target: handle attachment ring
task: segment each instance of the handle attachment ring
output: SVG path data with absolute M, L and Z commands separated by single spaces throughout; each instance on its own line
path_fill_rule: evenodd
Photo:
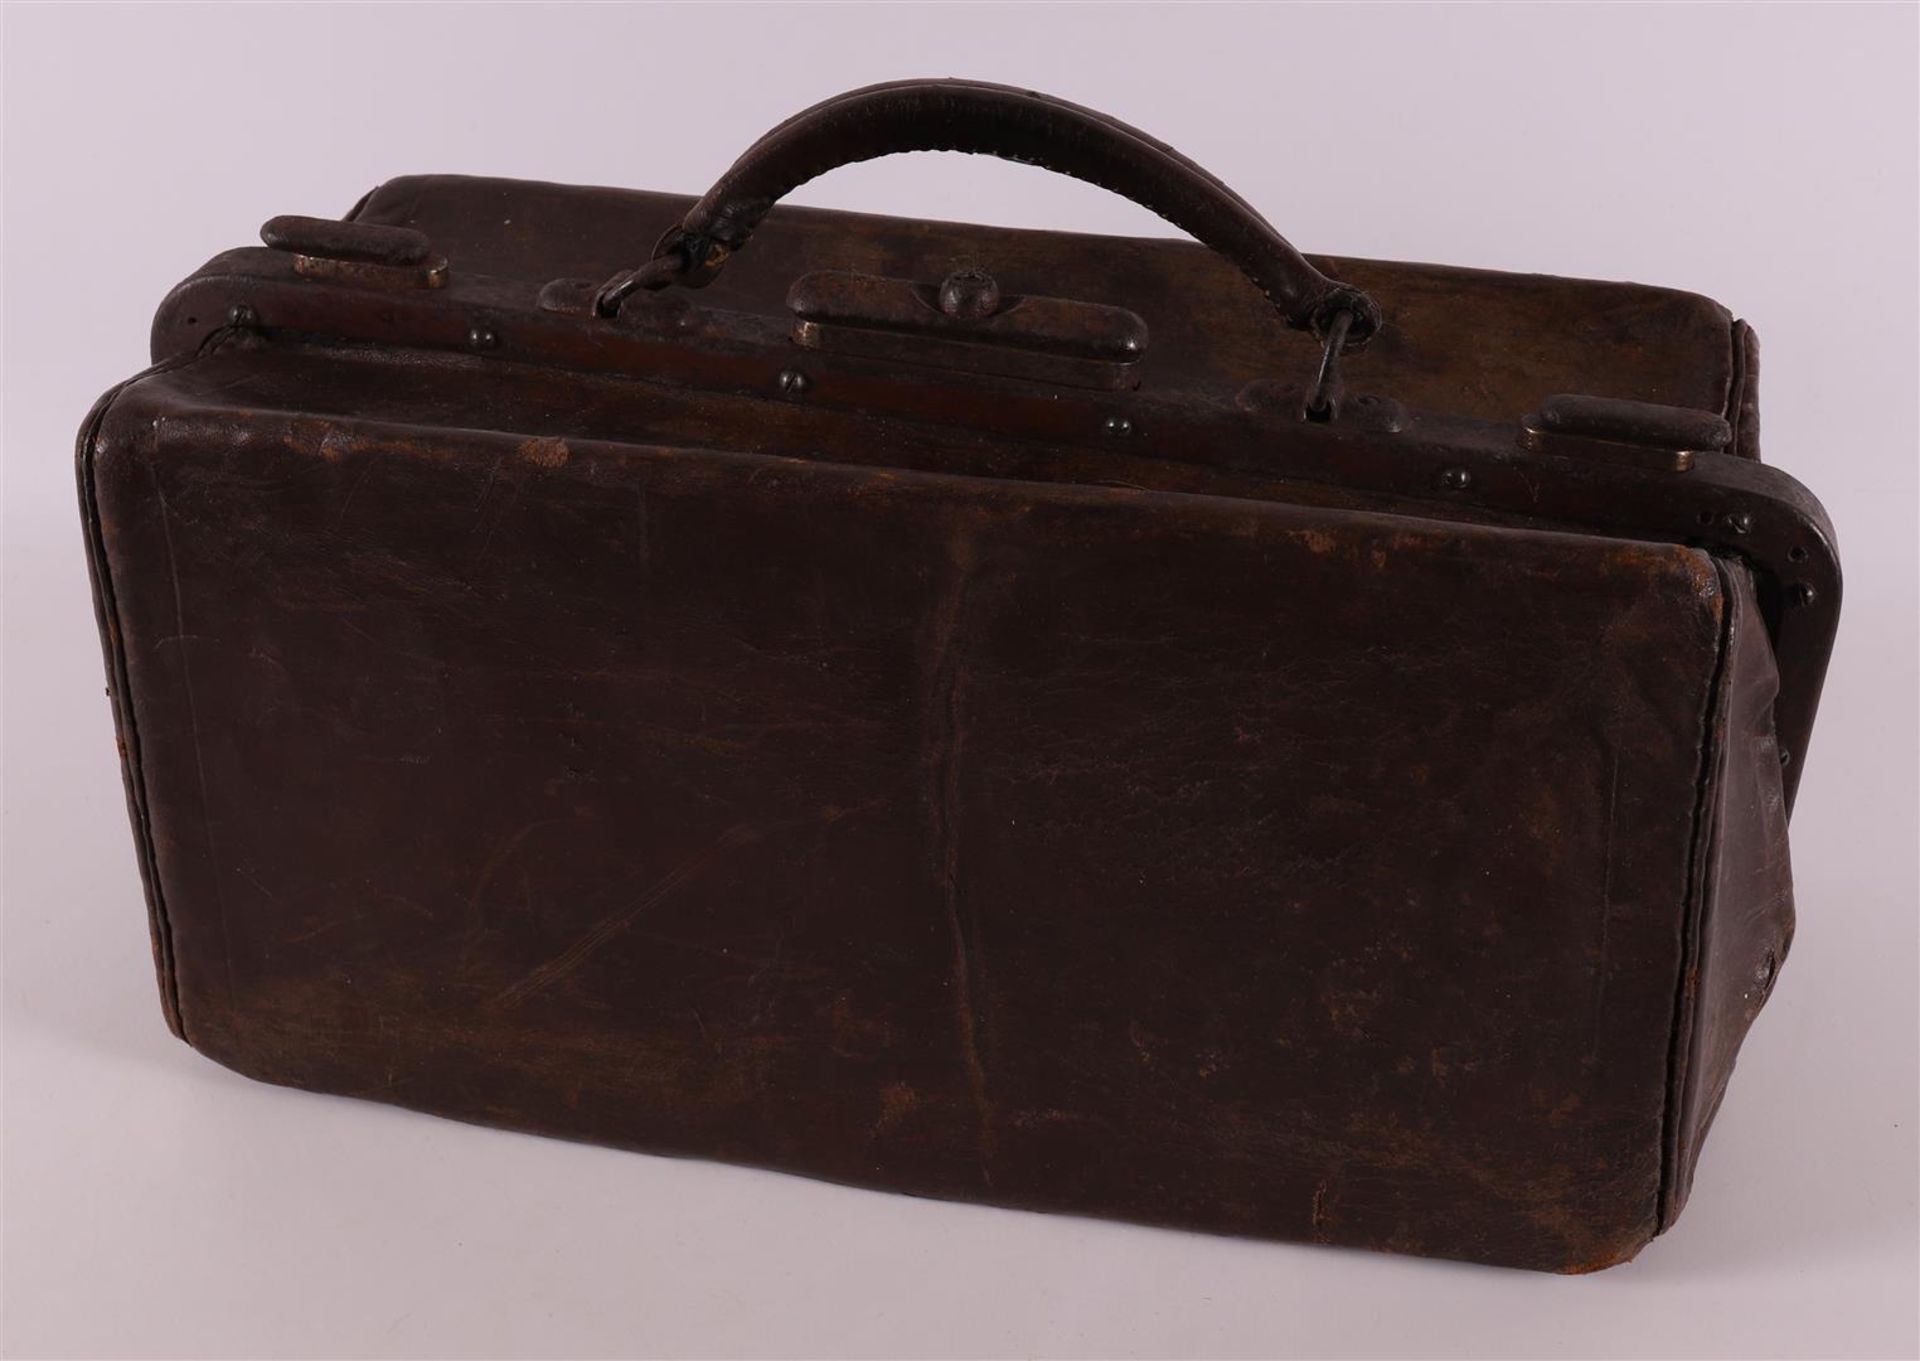
M 654 257 L 638 267 L 620 272 L 606 282 L 595 296 L 594 311 L 597 316 L 610 319 L 618 315 L 625 300 L 635 291 L 657 291 L 675 284 L 688 270 L 687 256 L 676 251 Z
M 1339 372 L 1339 358 L 1349 343 L 1349 336 L 1356 319 L 1353 311 L 1343 308 L 1332 313 L 1323 333 L 1323 351 L 1314 383 L 1305 399 L 1303 413 L 1306 419 L 1316 422 L 1329 422 L 1337 418 L 1344 393 L 1344 384 Z

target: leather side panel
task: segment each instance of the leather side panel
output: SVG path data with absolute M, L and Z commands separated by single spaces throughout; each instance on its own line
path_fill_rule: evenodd
M 1671 1223 L 1684 1207 L 1702 1144 L 1726 1090 L 1739 1046 L 1766 1001 L 1792 942 L 1795 920 L 1780 755 L 1772 720 L 1778 676 L 1749 571 L 1736 563 L 1720 563 L 1728 603 L 1727 642 L 1712 733 L 1715 748 L 1704 872 L 1705 896 L 1692 932 L 1691 962 L 1683 979 L 1682 1054 L 1676 1075 L 1677 1120 L 1662 1225 Z

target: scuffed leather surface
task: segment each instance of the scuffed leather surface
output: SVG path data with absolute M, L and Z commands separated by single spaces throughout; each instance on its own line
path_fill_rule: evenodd
M 1729 604 L 1720 569 L 1696 550 L 1164 491 L 1011 481 L 693 449 L 667 441 L 596 442 L 552 433 L 566 417 L 429 366 L 363 387 L 352 363 L 268 347 L 145 379 L 114 402 L 86 459 L 139 752 L 140 783 L 186 1039 L 246 1074 L 515 1128 L 751 1163 L 917 1193 L 1551 1269 L 1586 1270 L 1628 1257 L 1658 1229 L 1703 762 Z

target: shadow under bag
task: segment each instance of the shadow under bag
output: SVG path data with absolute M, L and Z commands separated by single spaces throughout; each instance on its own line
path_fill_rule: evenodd
M 1654 287 L 1299 255 L 1243 200 L 1169 148 L 1089 110 L 997 85 L 934 80 L 877 86 L 816 105 L 758 141 L 704 198 L 433 175 L 385 183 L 342 221 L 282 217 L 178 286 L 153 322 L 153 367 L 103 398 L 80 436 L 79 488 L 166 1019 L 193 1047 L 247 1075 L 491 1124 L 940 1197 L 1573 1272 L 1622 1262 L 1675 1220 L 1741 1040 L 1767 995 L 1793 934 L 1786 826 L 1837 618 L 1840 576 L 1828 520 L 1797 481 L 1759 462 L 1753 332 L 1707 299 Z M 1200 243 L 1021 231 L 772 206 L 793 186 L 843 163 L 925 148 L 999 154 L 1086 179 L 1144 202 Z

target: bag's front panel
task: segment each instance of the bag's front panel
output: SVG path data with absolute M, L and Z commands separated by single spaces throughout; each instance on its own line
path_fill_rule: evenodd
M 1549 1267 L 1604 1266 L 1652 1234 L 1704 715 L 1720 642 L 1721 596 L 1712 563 L 1691 551 L 1194 497 L 952 478 L 678 450 L 396 431 L 254 413 L 143 408 L 137 392 L 110 416 L 94 473 L 186 1037 L 246 1073 L 489 1122 L 953 1196 Z
M 997 1162 L 1063 1205 L 1098 1203 L 1125 1185 L 1132 1213 L 1330 1241 L 1566 1267 L 1607 1265 L 1652 1234 L 1676 960 L 1703 712 L 1716 649 L 1716 577 L 1705 561 L 1674 552 L 1355 525 L 1150 528 L 1113 506 L 1095 521 L 1113 540 L 1038 560 L 1013 547 L 998 578 L 986 553 L 968 575 L 969 668 L 964 677 L 956 898 L 976 933 L 971 1006 L 984 1075 L 976 1099 Z

